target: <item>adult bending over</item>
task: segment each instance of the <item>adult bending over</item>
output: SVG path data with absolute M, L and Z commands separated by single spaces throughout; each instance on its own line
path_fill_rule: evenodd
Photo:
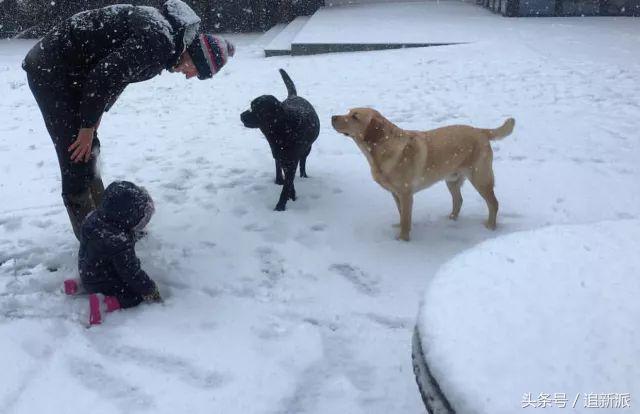
M 160 9 L 145 6 L 115 5 L 79 13 L 66 20 L 50 32 L 29 51 L 23 63 L 31 90 L 37 102 L 56 150 L 62 178 L 62 196 L 76 237 L 80 239 L 80 227 L 86 215 L 100 205 L 104 186 L 95 169 L 100 145 L 96 132 L 103 114 L 111 107 L 128 84 L 148 80 L 161 73 L 164 69 L 185 74 L 187 79 L 195 77 L 202 79 L 211 78 L 234 53 L 234 46 L 222 38 L 207 34 L 198 34 L 200 19 L 190 7 L 180 0 L 167 0 Z

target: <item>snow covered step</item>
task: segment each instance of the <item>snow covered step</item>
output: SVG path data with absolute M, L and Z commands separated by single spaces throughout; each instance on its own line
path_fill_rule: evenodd
M 325 0 L 325 5 L 328 7 L 332 7 L 349 5 L 360 4 L 383 3 L 393 3 L 406 2 L 406 0 Z
M 363 4 L 335 7 L 325 7 L 318 10 L 296 37 L 294 43 L 359 44 L 377 44 L 400 43 L 406 44 L 433 43 L 455 43 L 479 41 L 490 32 L 495 32 L 495 25 L 504 22 L 504 18 L 490 13 L 474 4 L 457 1 L 422 1 L 414 2 Z
M 265 57 L 287 55 L 291 54 L 291 45 L 292 41 L 309 20 L 309 16 L 299 16 L 290 23 L 276 35 L 273 39 L 265 48 Z
M 365 4 L 352 4 L 320 8 L 293 40 L 291 48 L 292 55 L 302 55 L 322 53 L 364 51 L 448 45 L 473 42 L 483 39 L 479 33 L 483 33 L 486 39 L 488 33 L 495 32 L 496 24 L 504 21 L 502 17 L 490 13 L 474 4 L 457 1 L 428 1 L 408 2 L 384 2 Z

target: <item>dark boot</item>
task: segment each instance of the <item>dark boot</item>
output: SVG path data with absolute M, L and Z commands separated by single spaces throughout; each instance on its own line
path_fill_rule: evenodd
M 81 235 L 81 227 L 84 220 L 89 213 L 95 209 L 90 190 L 85 191 L 85 192 L 77 194 L 67 194 L 63 195 L 63 200 L 69 216 L 73 231 L 78 241 L 80 241 Z
M 89 188 L 91 193 L 91 197 L 95 208 L 99 207 L 101 204 L 104 191 L 104 185 L 102 181 L 101 177 L 95 177 L 90 184 Z

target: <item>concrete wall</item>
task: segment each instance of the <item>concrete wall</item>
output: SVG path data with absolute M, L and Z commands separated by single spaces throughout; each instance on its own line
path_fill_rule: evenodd
M 487 7 L 495 12 L 508 16 L 640 16 L 640 0 L 476 0 L 476 3 Z

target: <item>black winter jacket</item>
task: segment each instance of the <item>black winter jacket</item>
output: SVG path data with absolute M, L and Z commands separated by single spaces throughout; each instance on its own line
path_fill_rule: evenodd
M 79 271 L 82 282 L 89 292 L 100 293 L 113 290 L 114 285 L 142 296 L 154 293 L 155 284 L 142 269 L 134 249 L 136 240 L 134 230 L 140 223 L 146 224 L 153 212 L 153 202 L 147 191 L 128 181 L 118 181 L 109 185 L 104 193 L 102 205 L 88 216 L 82 225 L 79 255 Z
M 161 10 L 152 7 L 121 4 L 78 13 L 57 26 L 30 50 L 23 63 L 23 68 L 32 75 L 67 88 L 79 88 L 81 127 L 93 127 L 104 111 L 108 110 L 128 84 L 147 80 L 157 75 L 164 69 L 170 69 L 177 63 L 182 53 L 195 37 L 201 20 L 182 0 L 167 0 Z

